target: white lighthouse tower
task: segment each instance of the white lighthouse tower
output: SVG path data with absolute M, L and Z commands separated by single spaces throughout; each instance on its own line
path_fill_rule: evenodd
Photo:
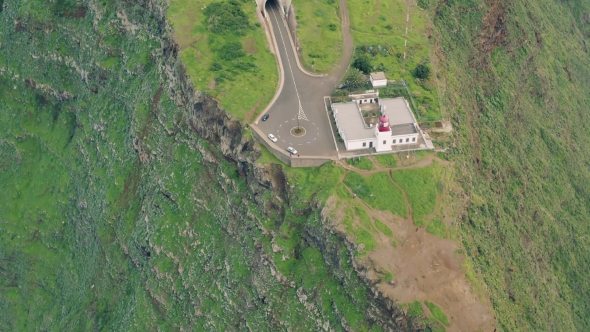
M 375 130 L 376 132 L 377 143 L 375 148 L 377 152 L 388 151 L 392 151 L 392 135 L 388 118 L 384 113 L 383 116 L 379 118 L 379 123 Z

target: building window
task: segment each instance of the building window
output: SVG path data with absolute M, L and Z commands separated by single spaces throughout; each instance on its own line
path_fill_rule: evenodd
M 409 142 L 409 138 L 406 138 L 406 143 Z
M 415 142 L 416 140 L 416 138 L 414 136 L 412 139 L 412 142 Z
M 392 144 L 395 144 L 396 143 L 396 139 L 393 139 Z
M 363 142 L 363 147 L 366 147 L 366 142 Z
M 383 142 L 384 146 L 386 144 L 386 140 L 384 140 Z

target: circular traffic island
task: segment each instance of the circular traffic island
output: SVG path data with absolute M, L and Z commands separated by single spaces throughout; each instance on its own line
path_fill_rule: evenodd
M 305 135 L 306 133 L 306 131 L 304 127 L 298 126 L 297 127 L 293 127 L 290 131 L 290 134 L 295 137 L 301 137 Z

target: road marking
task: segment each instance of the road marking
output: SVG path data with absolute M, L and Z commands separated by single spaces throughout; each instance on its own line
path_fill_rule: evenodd
M 287 120 L 284 122 L 287 123 L 289 121 Z
M 309 121 L 306 116 L 305 113 L 304 113 L 300 102 L 299 102 L 298 119 L 303 120 Z
M 301 103 L 296 83 L 290 62 L 289 56 L 282 33 L 279 23 L 274 12 L 275 11 L 271 11 L 273 17 L 274 17 L 279 33 L 280 34 L 282 43 L 284 47 L 285 53 L 290 71 L 294 84 L 294 86 L 298 100 L 299 104 L 299 116 L 298 114 L 299 119 L 302 119 L 307 120 L 301 106 Z M 301 114 L 306 118 L 301 118 Z

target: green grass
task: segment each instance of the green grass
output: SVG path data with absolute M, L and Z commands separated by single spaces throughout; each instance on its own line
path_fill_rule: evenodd
M 383 172 L 375 173 L 368 177 L 365 177 L 355 172 L 349 171 L 345 177 L 344 182 L 351 190 L 373 208 L 384 211 L 388 211 L 399 216 L 407 216 L 407 212 L 404 198 L 402 193 L 391 181 L 387 173 Z
M 261 164 L 273 164 L 271 163 L 280 164 L 284 166 L 282 167 L 286 167 L 278 158 L 267 149 L 264 145 L 260 144 L 259 146 L 260 146 L 261 155 L 259 159 L 255 161 Z
M 339 4 L 337 0 L 329 0 L 325 1 L 315 0 L 299 0 L 293 3 L 295 11 L 297 23 L 297 34 L 300 42 L 302 62 L 308 70 L 315 72 L 326 72 L 339 62 L 342 55 L 342 36 Z
M 327 163 L 319 167 L 307 168 L 284 168 L 289 184 L 294 186 L 294 193 L 292 205 L 296 207 L 308 207 L 312 200 L 325 201 L 328 197 L 332 195 L 344 172 L 342 168 L 337 167 L 332 163 Z
M 413 302 L 399 305 L 403 308 L 407 308 L 407 309 L 406 313 L 411 317 L 416 318 L 422 316 L 424 313 L 422 305 L 423 304 L 419 301 L 415 301 Z
M 451 325 L 448 319 L 442 310 L 437 306 L 433 303 L 428 301 L 425 301 L 426 306 L 428 307 L 434 317 L 447 327 Z
M 414 221 L 422 225 L 426 222 L 428 217 L 434 212 L 438 195 L 438 188 L 440 184 L 443 167 L 440 163 L 435 162 L 427 167 L 421 168 L 393 171 L 392 176 L 395 182 L 402 187 L 405 192 L 412 207 L 413 217 Z
M 374 3 L 368 3 L 362 0 L 349 0 L 347 2 L 350 18 L 352 35 L 356 46 L 357 56 L 368 55 L 375 70 L 384 72 L 389 80 L 404 80 L 408 83 L 418 107 L 424 108 L 424 112 L 420 115 L 425 118 L 436 119 L 441 117 L 439 98 L 433 77 L 424 84 L 418 83 L 411 74 L 412 70 L 423 61 L 430 62 L 429 42 L 426 36 L 428 23 L 426 14 L 415 6 L 411 6 L 410 21 L 408 28 L 407 48 L 404 47 L 407 7 L 406 2 L 397 0 L 392 2 L 382 1 Z M 407 56 L 403 58 L 404 50 Z
M 439 219 L 434 218 L 429 222 L 428 223 L 428 227 L 427 225 L 426 231 L 431 234 L 438 236 L 442 238 L 446 238 L 446 225 Z
M 356 201 L 346 203 L 345 214 L 343 222 L 345 232 L 352 237 L 353 241 L 357 246 L 362 244 L 362 249 L 358 251 L 361 256 L 374 249 L 377 244 L 375 239 L 372 234 L 376 233 L 375 227 L 371 224 L 371 220 L 364 208 Z
M 347 163 L 347 164 L 359 169 L 364 170 L 371 170 L 375 167 L 372 161 L 366 157 L 359 157 L 357 158 L 351 158 L 345 159 Z
M 173 0 L 167 10 L 167 16 L 174 30 L 176 40 L 180 47 L 180 57 L 196 89 L 210 94 L 219 101 L 222 107 L 239 119 L 248 122 L 254 119 L 259 112 L 265 107 L 274 95 L 278 81 L 278 73 L 274 56 L 267 47 L 268 43 L 264 32 L 257 20 L 255 2 L 241 3 L 241 8 L 248 15 L 250 28 L 245 31 L 245 35 L 238 35 L 231 33 L 221 35 L 208 31 L 202 8 L 215 1 L 207 0 L 190 1 L 186 0 Z M 231 42 L 238 42 L 242 44 L 246 56 L 233 60 L 222 60 L 216 50 L 221 46 Z M 255 65 L 252 70 L 240 69 L 236 61 Z M 214 63 L 221 64 L 221 70 L 211 70 Z
M 397 166 L 397 161 L 398 157 L 397 154 L 384 154 L 382 155 L 375 155 L 374 157 L 375 159 L 381 166 L 389 168 L 393 168 Z
M 390 228 L 380 221 L 376 219 L 374 219 L 375 225 L 376 228 L 382 233 L 388 237 L 393 237 L 393 233 Z

